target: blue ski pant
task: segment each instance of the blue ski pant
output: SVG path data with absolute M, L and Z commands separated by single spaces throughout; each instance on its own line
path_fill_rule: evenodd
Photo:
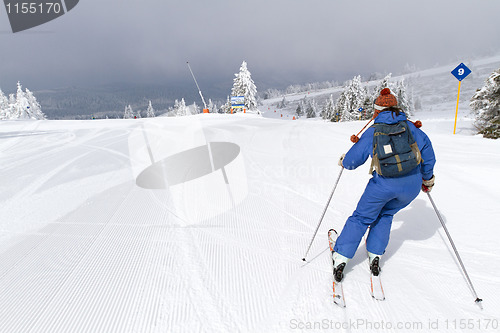
M 421 188 L 422 180 L 421 172 L 416 172 L 406 176 L 395 178 L 386 178 L 374 173 L 358 203 L 357 207 L 352 216 L 348 218 L 341 233 L 336 242 L 334 250 L 340 254 L 348 258 L 353 258 L 361 240 L 368 227 L 371 227 L 366 242 L 367 251 L 379 255 L 384 254 L 389 241 L 391 227 L 394 214 L 408 205 L 417 197 Z

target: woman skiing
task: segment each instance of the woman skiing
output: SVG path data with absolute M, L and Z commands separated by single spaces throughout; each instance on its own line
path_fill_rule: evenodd
M 397 107 L 397 100 L 388 87 L 381 91 L 374 103 L 375 115 L 375 125 L 371 126 L 356 142 L 347 153 L 340 158 L 339 165 L 351 171 L 364 163 L 370 155 L 373 159 L 372 164 L 373 169 L 372 176 L 353 214 L 347 220 L 341 233 L 336 241 L 332 254 L 334 266 L 334 277 L 337 282 L 342 281 L 344 268 L 348 261 L 353 257 L 366 230 L 370 227 L 366 242 L 372 274 L 377 276 L 380 270 L 379 265 L 380 258 L 384 253 L 388 244 L 391 226 L 394 214 L 408 205 L 415 199 L 421 189 L 425 192 L 430 191 L 434 184 L 433 170 L 435 162 L 435 157 L 431 142 L 425 133 L 408 120 L 403 111 Z M 409 169 L 404 171 L 403 175 L 384 176 L 380 169 L 379 155 L 373 153 L 381 149 L 385 149 L 385 153 L 392 152 L 394 145 L 385 144 L 379 147 L 374 147 L 374 140 L 380 140 L 377 136 L 384 137 L 386 133 L 382 133 L 376 129 L 388 125 L 402 128 L 398 135 L 405 132 L 404 128 L 409 129 L 411 133 L 406 133 L 418 146 L 417 152 L 411 156 L 417 155 Z M 395 162 L 396 173 L 404 168 L 404 162 Z M 399 161 L 399 156 L 394 157 Z

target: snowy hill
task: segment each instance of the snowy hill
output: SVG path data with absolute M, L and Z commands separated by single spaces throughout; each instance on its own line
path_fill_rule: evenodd
M 460 63 L 459 62 L 402 75 L 392 77 L 391 82 L 395 82 L 404 79 L 408 82 L 414 99 L 420 100 L 421 109 L 417 111 L 416 117 L 433 119 L 440 118 L 446 119 L 450 117 L 450 112 L 454 115 L 456 104 L 458 82 L 449 72 Z M 264 100 L 262 108 L 266 117 L 292 120 L 299 101 L 304 98 L 313 99 L 321 106 L 327 98 L 332 94 L 335 100 L 342 91 L 344 87 L 335 87 L 326 89 L 286 95 L 275 98 Z M 473 71 L 463 82 L 461 88 L 459 113 L 460 117 L 469 118 L 469 102 L 476 89 L 482 87 L 486 78 L 495 70 L 500 68 L 500 55 L 490 57 L 465 61 L 466 65 Z M 364 82 L 363 84 L 372 90 L 381 80 Z M 284 97 L 288 103 L 287 107 L 280 110 L 276 106 Z
M 369 272 L 363 244 L 349 265 L 344 286 L 347 308 L 342 309 L 332 303 L 332 276 L 326 233 L 329 228 L 341 229 L 361 195 L 368 180 L 368 165 L 344 173 L 305 264 L 302 259 L 339 171 L 337 160 L 350 146 L 349 136 L 359 131 L 365 122 L 334 123 L 314 120 L 281 121 L 270 107 L 276 100 L 265 101 L 263 117 L 252 114 L 219 115 L 207 114 L 186 117 L 131 120 L 65 121 L 7 121 L 0 123 L 0 187 L 0 332 L 293 332 L 297 331 L 374 332 L 497 332 L 500 324 L 500 276 L 498 236 L 500 142 L 474 135 L 472 121 L 467 114 L 468 94 L 481 86 L 489 73 L 500 65 L 500 58 L 473 64 L 474 76 L 463 81 L 457 135 L 452 135 L 457 82 L 445 68 L 413 74 L 414 93 L 422 96 L 422 110 L 414 116 L 421 119 L 437 153 L 436 185 L 432 195 L 446 222 L 485 309 L 478 309 L 430 203 L 424 193 L 394 218 L 392 238 L 382 264 L 386 302 L 373 301 L 369 293 Z M 329 96 L 333 91 L 315 92 Z

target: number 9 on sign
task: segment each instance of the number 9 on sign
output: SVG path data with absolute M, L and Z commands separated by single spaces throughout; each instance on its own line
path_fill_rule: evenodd
M 471 73 L 471 71 L 467 66 L 462 63 L 456 67 L 451 73 L 460 81 L 464 79 L 466 77 Z

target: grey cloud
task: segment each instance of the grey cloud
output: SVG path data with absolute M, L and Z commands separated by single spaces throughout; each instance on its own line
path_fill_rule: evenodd
M 18 79 L 30 87 L 46 88 L 56 86 L 105 83 L 123 81 L 160 81 L 191 80 L 184 62 L 189 60 L 201 84 L 221 80 L 231 80 L 243 59 L 247 60 L 254 79 L 261 82 L 298 82 L 331 79 L 344 80 L 358 73 L 383 72 L 398 72 L 407 62 L 421 68 L 485 52 L 498 51 L 500 24 L 496 17 L 500 9 L 500 2 L 483 0 L 473 1 L 374 1 L 370 0 L 352 1 L 315 0 L 238 1 L 230 0 L 198 1 L 149 1 L 86 0 L 62 17 L 32 30 L 16 34 L 8 33 L 6 13 L 1 11 L 0 87 L 13 86 Z

